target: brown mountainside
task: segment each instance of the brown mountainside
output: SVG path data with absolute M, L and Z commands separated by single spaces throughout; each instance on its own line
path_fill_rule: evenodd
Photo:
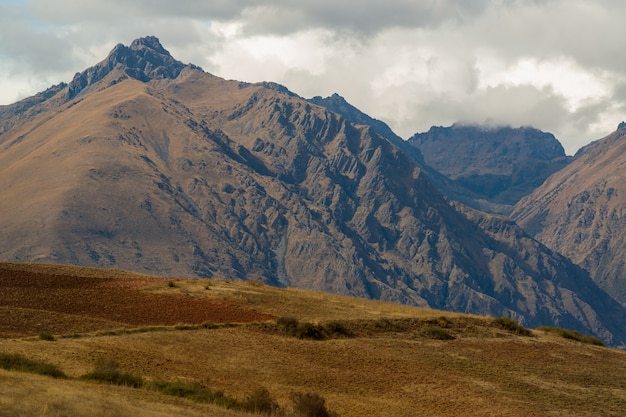
M 1 109 L 0 133 L 0 259 L 112 267 L 167 276 L 224 276 L 234 279 L 258 280 L 277 285 L 301 287 L 465 312 L 511 316 L 530 326 L 550 324 L 592 332 L 615 346 L 626 342 L 625 310 L 596 286 L 584 271 L 535 242 L 509 220 L 453 207 L 400 149 L 365 125 L 353 125 L 336 113 L 313 104 L 272 83 L 252 84 L 224 80 L 172 59 L 154 37 L 136 40 L 129 48 L 119 46 L 101 63 L 76 76 L 68 86 L 20 111 L 16 105 Z
M 624 180 L 626 176 L 626 125 L 621 124 L 617 131 L 604 138 L 589 145 L 578 152 L 575 160 L 571 165 L 549 178 L 543 186 L 518 203 L 512 215 L 526 230 L 549 247 L 565 255 L 589 271 L 596 282 L 620 302 L 626 303 L 625 255 L 626 241 L 626 185 Z

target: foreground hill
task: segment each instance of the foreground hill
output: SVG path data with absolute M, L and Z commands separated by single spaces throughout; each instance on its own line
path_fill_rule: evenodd
M 486 127 L 456 124 L 449 127 L 433 127 L 427 132 L 415 134 L 407 142 L 419 149 L 426 163 L 450 179 L 456 187 L 464 188 L 471 194 L 461 197 L 469 204 L 488 210 L 509 212 L 514 204 L 541 185 L 547 177 L 568 165 L 571 159 L 566 156 L 563 147 L 553 135 L 530 127 L 513 128 L 509 127 Z
M 626 303 L 626 280 L 624 276 L 625 269 L 626 227 L 624 212 L 626 208 L 626 125 L 622 123 L 614 133 L 583 148 L 576 154 L 574 162 L 566 168 L 549 178 L 542 187 L 518 203 L 511 216 L 530 233 L 549 247 L 565 255 L 590 272 L 594 280 L 610 294 L 622 303 Z
M 548 330 L 534 330 L 527 335 L 499 320 L 291 289 L 279 289 L 252 282 L 236 282 L 217 279 L 161 279 L 116 271 L 45 265 L 1 264 L 0 273 L 1 317 L 0 358 L 13 355 L 54 365 L 68 377 L 64 380 L 0 369 L 2 415 L 26 417 L 43 415 L 102 416 L 242 416 L 246 414 L 155 391 L 156 382 L 176 384 L 178 388 L 205 387 L 239 400 L 263 387 L 284 411 L 290 412 L 292 392 L 314 393 L 326 400 L 327 408 L 342 417 L 429 415 L 434 416 L 520 416 L 584 416 L 589 415 L 620 416 L 626 406 L 626 352 L 562 337 Z M 79 378 L 93 371 L 104 360 L 115 364 L 121 372 L 144 380 L 142 389 L 95 384 Z M 113 318 L 97 291 L 104 289 L 124 303 L 108 298 L 120 312 L 125 308 L 136 313 Z M 204 305 L 204 316 L 195 313 L 174 325 L 162 312 L 164 304 L 170 314 L 186 314 L 191 305 Z M 284 325 L 290 322 L 323 330 L 325 336 L 312 338 L 309 333 L 290 333 Z M 82 307 L 72 308 L 62 294 L 85 297 Z M 239 319 L 228 315 L 235 311 L 248 314 Z M 34 321 L 17 319 L 29 315 Z
M 43 94 L 0 110 L 0 259 L 119 268 L 165 276 L 198 277 L 223 276 L 233 279 L 258 280 L 275 285 L 299 287 L 471 313 L 511 316 L 529 326 L 556 325 L 592 333 L 616 347 L 626 342 L 626 311 L 595 285 L 584 271 L 531 239 L 510 220 L 452 206 L 408 155 L 369 126 L 353 124 L 337 113 L 304 100 L 282 87 L 271 83 L 251 84 L 221 79 L 174 60 L 153 36 L 137 40 L 128 47 L 118 44 L 103 62 L 78 74 L 68 85 L 60 85 Z

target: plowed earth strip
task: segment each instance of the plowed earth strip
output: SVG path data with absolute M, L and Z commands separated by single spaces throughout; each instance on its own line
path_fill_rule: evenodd
M 40 274 L 32 272 L 0 270 L 0 337 L 10 337 L 38 334 L 42 332 L 59 333 L 102 330 L 125 326 L 137 326 L 215 323 L 235 322 L 239 323 L 269 320 L 272 316 L 226 302 L 174 294 L 152 294 L 139 289 L 144 286 L 165 281 L 161 279 L 98 278 Z

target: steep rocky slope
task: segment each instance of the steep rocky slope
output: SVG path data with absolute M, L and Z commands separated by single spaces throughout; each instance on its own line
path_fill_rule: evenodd
M 257 279 L 276 285 L 297 286 L 465 312 L 512 316 L 529 326 L 553 324 L 591 332 L 618 346 L 626 340 L 625 310 L 595 286 L 586 273 L 528 237 L 511 221 L 452 206 L 400 149 L 368 126 L 352 124 L 340 115 L 309 102 L 272 83 L 251 84 L 224 80 L 174 60 L 153 37 L 136 40 L 129 48 L 118 46 L 103 62 L 77 75 L 68 86 L 30 107 L 27 113 L 4 109 L 0 127 L 0 259 L 49 262 L 120 268 L 173 276 L 223 276 L 233 279 Z
M 549 247 L 565 255 L 590 272 L 594 280 L 610 294 L 622 303 L 626 303 L 625 253 L 626 243 L 626 213 L 626 125 L 622 123 L 616 131 L 605 138 L 589 145 L 579 151 L 573 163 L 547 180 L 544 185 L 518 203 L 511 216 L 530 233 Z
M 482 199 L 492 204 L 491 210 L 502 211 L 509 209 L 522 197 L 533 191 L 550 175 L 566 166 L 571 160 L 565 154 L 562 146 L 553 135 L 533 128 L 489 127 L 456 124 L 449 127 L 432 127 L 428 132 L 415 134 L 407 141 L 420 150 L 426 163 L 450 179 L 457 186 L 465 189 L 475 196 L 464 202 L 474 205 L 471 200 Z M 483 204 L 481 208 L 490 209 L 489 204 Z
M 369 116 L 350 104 L 342 97 L 335 93 L 331 96 L 326 98 L 314 97 L 308 101 L 324 107 L 340 115 L 350 122 L 369 126 L 378 134 L 387 139 L 395 145 L 417 166 L 422 170 L 432 184 L 447 197 L 483 211 L 494 213 L 509 213 L 512 206 L 489 201 L 485 196 L 475 192 L 462 184 L 457 183 L 426 163 L 424 158 L 419 149 L 398 136 L 384 123 Z

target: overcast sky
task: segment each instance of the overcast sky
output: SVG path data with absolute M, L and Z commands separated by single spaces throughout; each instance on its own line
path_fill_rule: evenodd
M 62 81 L 69 82 L 75 73 L 100 62 L 117 43 L 130 44 L 134 38 L 155 34 L 176 59 L 201 66 L 206 71 L 231 80 L 279 82 L 303 97 L 326 96 L 336 92 L 371 116 L 387 122 L 404 139 L 433 125 L 446 126 L 459 122 L 515 126 L 530 125 L 555 134 L 570 155 L 580 147 L 611 132 L 625 119 L 626 99 L 626 2 L 619 0 L 187 0 L 0 0 L 0 104 L 9 104 Z

